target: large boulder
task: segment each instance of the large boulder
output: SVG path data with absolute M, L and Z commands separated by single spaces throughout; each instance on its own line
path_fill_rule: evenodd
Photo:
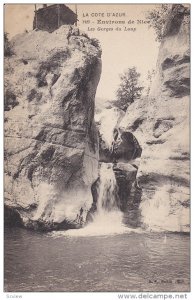
M 128 162 L 136 159 L 137 158 L 141 157 L 142 149 L 139 143 L 134 135 L 130 131 L 118 129 L 119 130 L 115 129 L 114 133 L 114 139 L 112 147 L 113 148 L 112 153 L 112 157 L 114 161 L 124 162 L 128 163 Z
M 128 110 L 120 125 L 125 130 L 130 130 L 141 144 L 142 148 L 142 154 L 140 167 L 138 171 L 138 176 L 140 184 L 143 189 L 141 206 L 142 220 L 145 226 L 153 230 L 189 231 L 190 220 L 189 215 L 189 204 L 190 200 L 189 185 L 190 180 L 189 161 L 189 154 L 190 150 L 189 139 L 189 99 L 190 77 L 189 26 L 189 8 L 182 5 L 173 5 L 164 30 L 165 34 L 160 46 L 157 64 L 157 73 L 148 98 L 141 99 L 129 106 Z
M 21 223 L 27 227 L 48 230 L 55 228 L 66 228 L 79 226 L 77 220 L 81 218 L 84 223 L 86 215 L 92 204 L 91 186 L 98 176 L 98 134 L 94 122 L 94 99 L 101 72 L 101 51 L 96 43 L 76 28 L 69 26 L 63 26 L 52 33 L 40 31 L 34 31 L 17 36 L 11 41 L 14 49 L 14 56 L 5 59 L 5 191 L 5 200 L 6 210 L 17 211 Z

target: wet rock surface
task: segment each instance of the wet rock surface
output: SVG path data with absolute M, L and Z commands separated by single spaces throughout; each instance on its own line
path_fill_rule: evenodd
M 130 164 L 119 162 L 115 164 L 114 164 L 113 168 L 117 182 L 118 188 L 119 202 L 119 206 L 121 210 L 122 211 L 126 211 L 128 204 L 131 208 L 135 202 L 137 202 L 134 194 L 137 187 L 135 183 L 136 183 L 137 168 L 136 168 Z M 132 190 L 133 187 L 133 192 Z

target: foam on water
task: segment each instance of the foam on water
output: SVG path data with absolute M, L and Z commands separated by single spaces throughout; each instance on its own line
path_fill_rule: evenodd
M 94 216 L 93 221 L 83 228 L 75 230 L 76 229 L 65 231 L 55 232 L 51 235 L 58 236 L 64 235 L 67 236 L 89 236 L 108 235 L 112 235 L 125 233 L 130 232 L 141 232 L 141 229 L 132 229 L 127 227 L 122 223 L 123 215 L 119 209 L 117 205 L 118 193 L 118 189 L 116 180 L 114 172 L 111 163 L 107 164 L 108 163 L 102 163 L 100 170 L 100 182 L 99 186 L 98 195 L 97 210 Z
M 97 215 L 92 223 L 89 224 L 85 227 L 77 230 L 73 229 L 65 231 L 55 231 L 50 234 L 54 237 L 63 236 L 81 237 L 82 236 L 99 236 L 114 235 L 126 233 L 133 233 L 131 232 L 139 233 L 143 232 L 141 228 L 135 229 L 129 228 L 122 224 L 122 213 L 118 211 L 116 212 L 111 212 L 108 214 L 105 213 L 100 215 Z

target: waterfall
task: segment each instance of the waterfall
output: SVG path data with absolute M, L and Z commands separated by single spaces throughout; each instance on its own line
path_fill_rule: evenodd
M 118 188 L 117 183 L 113 169 L 112 163 L 102 163 L 100 169 L 100 180 L 98 190 L 97 210 L 94 215 L 93 222 L 86 227 L 86 229 L 94 233 L 104 235 L 109 234 L 113 234 L 123 232 L 124 228 L 125 228 L 122 222 L 123 214 L 119 209 L 117 205 L 118 197 Z
M 105 213 L 106 214 L 109 212 L 118 210 L 117 202 L 118 196 L 118 189 L 116 180 L 115 175 L 113 169 L 112 163 L 102 163 L 100 170 L 100 182 L 98 195 L 97 210 L 97 214 L 100 215 Z
M 119 209 L 117 205 L 118 195 L 118 189 L 112 163 L 102 163 L 100 169 L 100 180 L 98 188 L 98 192 L 97 209 L 93 217 L 93 222 L 89 223 L 83 228 L 75 230 L 68 230 L 65 235 L 76 236 L 85 236 L 106 235 L 123 233 L 126 228 L 122 222 L 123 214 Z
M 113 169 L 113 163 L 102 163 L 100 167 L 100 173 L 99 171 L 100 179 L 98 188 L 97 207 L 96 211 L 93 216 L 93 221 L 82 228 L 78 229 L 67 230 L 66 232 L 56 232 L 52 235 L 56 236 L 60 235 L 73 236 L 88 236 L 109 235 L 120 234 L 128 232 L 139 232 L 139 229 L 128 228 L 122 223 L 123 218 L 123 214 L 119 209 L 117 204 L 119 199 L 118 196 L 118 188 L 117 183 Z

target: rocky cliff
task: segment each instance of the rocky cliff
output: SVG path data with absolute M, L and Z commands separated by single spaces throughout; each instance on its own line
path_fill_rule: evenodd
M 11 40 L 13 47 L 14 55 L 5 59 L 5 206 L 6 220 L 13 219 L 27 227 L 47 230 L 57 228 L 68 228 L 77 226 L 78 220 L 84 222 L 88 211 L 92 204 L 91 186 L 98 176 L 98 139 L 94 121 L 94 99 L 101 71 L 101 51 L 96 41 L 89 38 L 78 29 L 70 26 L 63 26 L 53 33 L 34 31 L 17 36 Z
M 164 37 L 160 46 L 157 65 L 157 72 L 155 80 L 153 83 L 149 97 L 141 100 L 130 105 L 126 114 L 120 123 L 120 127 L 133 133 L 139 142 L 142 148 L 142 153 L 141 162 L 138 174 L 140 184 L 143 189 L 142 195 L 141 210 L 143 224 L 147 227 L 153 230 L 188 231 L 190 222 L 189 217 L 189 204 L 190 200 L 189 189 L 189 178 L 190 174 L 189 167 L 189 100 L 190 78 L 189 19 L 189 9 L 181 5 L 173 5 L 165 26 Z

